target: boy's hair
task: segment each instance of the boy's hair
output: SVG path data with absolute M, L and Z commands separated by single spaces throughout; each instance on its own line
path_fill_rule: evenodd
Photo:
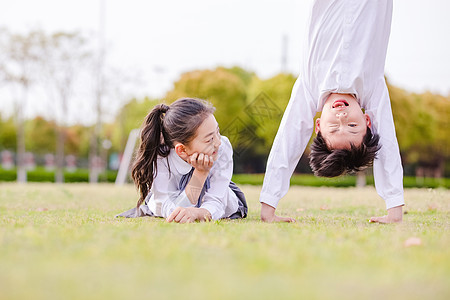
M 368 126 L 366 133 L 360 146 L 350 145 L 350 149 L 330 149 L 320 132 L 315 137 L 311 146 L 311 151 L 309 158 L 310 167 L 316 176 L 327 177 L 334 177 L 345 174 L 350 174 L 358 172 L 372 165 L 378 151 L 382 146 L 378 144 L 380 138 L 378 134 L 373 134 Z

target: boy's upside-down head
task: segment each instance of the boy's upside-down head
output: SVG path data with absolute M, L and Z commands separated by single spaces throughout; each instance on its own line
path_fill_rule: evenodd
M 327 99 L 323 107 L 321 117 L 316 120 L 315 127 L 315 131 L 317 135 L 311 146 L 310 161 L 310 165 L 315 175 L 325 177 L 333 177 L 341 175 L 360 171 L 372 165 L 378 151 L 382 147 L 378 143 L 380 137 L 376 134 L 372 134 L 370 117 L 362 111 L 360 105 L 353 95 L 332 93 Z

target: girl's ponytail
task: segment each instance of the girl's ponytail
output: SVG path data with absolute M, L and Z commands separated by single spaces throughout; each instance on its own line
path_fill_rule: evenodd
M 137 204 L 138 209 L 141 204 L 142 204 L 152 185 L 154 177 L 157 172 L 157 165 L 156 161 L 158 156 L 167 157 L 170 151 L 171 146 L 166 143 L 163 121 L 165 114 L 169 109 L 169 106 L 163 104 L 159 104 L 153 108 L 151 112 L 145 118 L 140 137 L 141 141 L 131 173 L 133 181 L 134 181 L 138 189 L 140 195 Z

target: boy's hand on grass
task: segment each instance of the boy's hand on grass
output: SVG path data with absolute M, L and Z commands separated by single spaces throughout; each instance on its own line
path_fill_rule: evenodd
M 388 214 L 384 216 L 380 217 L 374 217 L 370 218 L 369 222 L 380 223 L 384 224 L 393 223 L 401 223 L 403 215 L 402 206 L 399 206 L 388 209 Z
M 197 220 L 204 221 L 208 221 L 211 219 L 211 215 L 208 210 L 204 209 L 205 208 L 187 207 L 188 208 L 181 207 L 177 207 L 166 220 L 167 222 L 188 223 L 194 222 Z
M 287 222 L 291 223 L 295 222 L 295 219 L 288 217 L 282 217 L 275 215 L 275 208 L 265 203 L 261 203 L 261 220 L 264 222 L 272 223 L 273 222 Z

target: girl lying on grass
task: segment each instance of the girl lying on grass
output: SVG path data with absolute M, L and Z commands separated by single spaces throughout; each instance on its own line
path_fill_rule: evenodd
M 243 192 L 230 180 L 233 172 L 232 147 L 227 137 L 220 135 L 218 124 L 213 114 L 216 109 L 203 100 L 184 98 L 176 101 L 169 106 L 162 104 L 155 106 L 145 119 L 141 131 L 141 142 L 132 171 L 132 177 L 138 189 L 140 195 L 136 207 L 119 215 L 125 217 L 153 216 L 166 218 L 167 222 L 190 223 L 188 222 L 215 220 L 223 218 L 246 218 L 248 209 Z

